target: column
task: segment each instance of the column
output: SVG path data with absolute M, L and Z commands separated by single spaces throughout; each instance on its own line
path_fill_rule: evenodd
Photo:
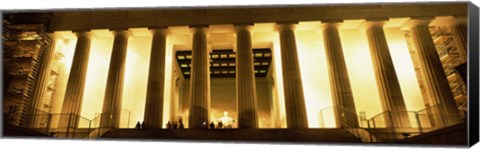
M 28 126 L 32 128 L 38 127 L 41 122 L 39 120 L 40 113 L 42 117 L 43 116 L 48 116 L 46 112 L 39 110 L 41 109 L 43 105 L 41 105 L 44 99 L 46 90 L 50 76 L 51 71 L 51 67 L 50 67 L 52 59 L 54 58 L 55 52 L 55 47 L 56 43 L 54 33 L 48 33 L 49 38 L 45 40 L 50 40 L 50 43 L 47 48 L 44 49 L 41 56 L 36 79 L 35 86 L 34 86 L 31 98 L 29 112 L 27 113 L 31 114 L 30 119 L 28 119 Z
M 356 114 L 356 110 L 351 87 L 346 66 L 342 47 L 339 35 L 338 29 L 339 23 L 344 22 L 340 20 L 341 21 L 323 21 L 323 26 L 322 30 L 328 67 L 330 79 L 331 93 L 332 91 L 333 106 L 335 113 L 336 123 L 338 127 L 343 127 L 345 124 L 349 127 L 358 127 L 358 119 Z
M 193 34 L 191 70 L 190 85 L 190 93 L 191 99 L 189 119 L 189 129 L 196 129 L 201 128 L 203 123 L 205 122 L 209 125 L 208 116 L 209 98 L 208 100 L 210 90 L 209 85 L 209 81 L 210 76 L 209 69 L 209 61 L 207 45 L 207 38 L 208 26 L 196 26 L 191 28 Z
M 440 117 L 442 121 L 441 124 L 452 125 L 461 122 L 461 118 L 457 109 L 457 107 L 450 87 L 440 59 L 428 28 L 431 18 L 412 18 L 408 24 L 408 28 L 410 29 L 414 45 L 416 50 L 417 50 L 420 68 L 424 77 L 423 78 L 427 93 L 431 99 L 432 103 L 430 104 L 436 109 L 435 116 Z
M 467 20 L 466 16 L 454 16 L 453 25 L 452 23 L 451 29 L 452 27 L 452 32 L 457 43 L 459 49 L 458 49 L 463 58 L 467 59 L 467 55 L 468 51 L 467 46 Z
M 162 128 L 163 124 L 162 122 L 163 118 L 164 89 L 165 70 L 166 46 L 166 40 L 168 33 L 168 28 L 149 28 L 153 36 L 151 50 L 149 71 L 147 89 L 146 103 L 145 107 L 144 122 L 146 128 Z
M 377 85 L 379 91 L 380 99 L 382 103 L 382 107 L 385 112 L 384 115 L 385 121 L 387 126 L 401 128 L 410 126 L 407 110 L 405 105 L 402 93 L 395 70 L 394 66 L 389 50 L 383 29 L 384 22 L 385 20 L 369 20 L 365 23 L 365 27 L 367 34 L 373 66 L 375 73 Z
M 123 85 L 125 69 L 126 56 L 128 40 L 130 33 L 127 29 L 122 30 L 112 30 L 114 36 L 114 40 L 112 53 L 110 63 L 107 79 L 106 90 L 104 98 L 100 127 L 108 127 L 119 128 L 120 120 L 122 96 L 123 92 Z
M 280 128 L 282 126 L 279 126 L 277 127 L 277 122 L 276 122 L 278 118 L 278 113 L 276 107 L 276 102 L 273 93 L 273 85 L 274 87 L 273 77 L 267 75 L 268 94 L 269 104 L 270 112 L 269 110 L 270 116 L 270 124 L 269 128 Z
M 252 25 L 235 25 L 237 50 L 236 55 L 236 92 L 238 116 L 238 128 L 256 128 L 258 127 L 256 106 L 257 102 L 255 79 L 253 60 L 253 56 L 251 36 L 250 30 Z
M 88 31 L 81 31 L 77 32 L 76 31 L 77 41 L 73 59 L 71 68 L 68 79 L 66 90 L 62 107 L 62 115 L 60 121 L 59 128 L 76 127 L 78 126 L 78 115 L 80 115 L 83 97 L 85 84 L 86 75 L 88 64 L 90 51 L 91 37 L 91 33 Z M 71 116 L 67 114 L 72 114 Z
M 300 71 L 296 44 L 295 35 L 294 31 L 295 23 L 278 23 L 277 28 L 280 38 L 280 45 L 282 65 L 282 69 L 284 88 L 287 128 L 301 129 L 308 128 L 308 122 L 306 114 L 306 110 L 303 92 L 303 89 Z

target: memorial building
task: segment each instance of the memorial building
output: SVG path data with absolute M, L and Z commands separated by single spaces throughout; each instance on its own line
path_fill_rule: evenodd
M 466 144 L 466 140 L 454 140 L 443 142 L 418 139 L 430 133 L 445 131 L 442 135 L 447 136 L 455 133 L 466 138 L 467 102 L 467 46 L 468 2 L 446 2 L 441 3 L 407 3 L 275 6 L 206 7 L 76 10 L 56 10 L 32 12 L 3 12 L 3 120 L 5 125 L 20 130 L 29 130 L 32 134 L 63 138 L 174 138 L 169 135 L 181 139 L 204 139 L 209 137 L 194 136 L 196 132 L 225 134 L 224 138 L 235 140 L 252 134 L 251 138 L 262 137 L 266 140 L 309 141 L 316 135 L 326 135 L 312 141 L 391 142 Z M 293 135 L 280 137 L 275 133 L 284 131 Z M 207 130 L 210 124 L 214 125 L 214 130 Z M 181 133 L 170 129 L 184 129 Z M 209 139 L 223 139 L 218 136 Z

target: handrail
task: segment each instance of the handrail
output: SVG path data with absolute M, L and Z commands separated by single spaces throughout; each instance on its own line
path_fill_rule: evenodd
M 85 117 L 81 115 L 72 113 L 51 113 L 44 111 L 31 107 L 26 107 L 26 119 L 21 123 L 13 125 L 26 128 L 43 133 L 56 137 L 65 138 L 94 138 L 99 137 L 110 130 L 112 128 L 101 128 L 101 117 L 107 115 L 105 114 L 111 112 L 104 112 L 91 119 Z M 121 112 L 128 112 L 128 122 L 126 127 L 130 127 L 131 111 L 126 109 L 120 109 Z M 7 118 L 11 113 L 4 112 Z M 64 118 L 62 122 L 62 117 L 68 119 L 68 123 Z
M 371 142 L 378 141 L 378 138 L 374 136 L 371 135 L 371 133 L 363 128 L 360 127 L 360 123 L 361 122 L 357 121 L 358 125 L 357 123 L 358 126 L 354 128 L 344 121 L 344 119 L 341 119 L 340 121 L 341 125 L 340 129 L 341 128 L 352 134 L 363 141 L 364 142 Z M 338 105 L 337 104 L 337 109 L 338 107 L 341 111 L 346 113 L 356 118 L 361 121 L 362 120 L 366 120 L 366 118 L 363 118 L 357 115 L 357 113 L 345 108 L 345 107 Z M 342 116 L 344 116 L 343 114 Z
M 99 137 L 109 130 L 111 128 L 101 128 L 102 117 L 110 112 L 104 112 L 91 119 L 76 114 L 56 113 L 55 114 L 46 112 L 35 108 L 29 107 L 27 115 L 27 119 L 34 119 L 36 125 L 42 123 L 42 125 L 34 126 L 22 126 L 35 129 L 48 134 L 54 132 L 60 132 L 66 128 L 67 130 L 67 137 L 69 137 L 69 133 L 73 133 L 73 137 L 80 137 L 77 134 L 88 132 L 87 135 L 81 137 L 94 138 Z M 392 123 L 387 121 L 386 117 L 381 118 L 387 114 L 391 115 L 393 113 L 389 111 L 384 111 L 369 118 L 360 117 L 357 113 L 337 104 L 336 107 L 331 106 L 323 108 L 319 111 L 324 111 L 333 108 L 336 112 L 340 112 L 342 117 L 339 121 L 339 128 L 346 130 L 362 140 L 367 140 L 372 142 L 381 140 L 378 133 L 390 133 L 394 139 L 398 139 L 397 135 L 406 129 L 400 127 L 396 127 L 387 123 L 388 129 L 383 129 L 382 127 L 378 127 L 379 122 Z M 412 126 L 408 127 L 408 131 L 415 134 L 420 134 L 452 125 L 452 122 L 448 123 L 449 120 L 443 120 L 443 119 L 456 116 L 459 114 L 440 114 L 436 111 L 433 115 L 426 110 L 436 110 L 438 105 L 433 106 L 429 106 L 423 109 L 416 111 L 406 111 L 410 120 L 415 116 L 416 125 L 418 129 L 416 131 L 414 121 L 411 122 Z M 66 116 L 75 117 L 75 121 L 73 123 L 69 123 L 68 127 L 60 128 L 62 127 L 52 128 L 53 119 L 56 118 L 58 119 L 62 116 Z M 354 117 L 357 118 L 359 126 L 352 125 L 351 121 L 347 121 Z M 70 124 L 76 125 L 81 123 L 85 125 L 89 124 L 87 128 L 79 128 L 76 126 L 71 126 Z M 441 123 L 434 127 L 428 123 Z M 364 126 L 364 119 L 367 123 L 368 127 Z M 122 108 L 121 111 L 130 111 Z M 367 137 L 364 132 L 369 132 Z M 71 128 L 74 132 L 68 132 Z M 429 118 L 433 116 L 433 121 Z M 39 118 L 32 118 L 41 116 Z M 59 134 L 57 137 L 61 137 Z M 380 130 L 384 132 L 379 132 Z M 75 132 L 80 131 L 82 132 Z
M 333 109 L 333 106 L 328 106 L 330 107 L 325 107 L 319 110 L 319 111 L 321 118 L 321 122 L 322 122 L 321 126 L 324 127 L 325 127 L 325 120 L 323 115 L 323 111 L 325 111 L 327 109 Z
M 382 112 L 377 114 L 373 116 L 368 119 L 365 120 L 369 121 L 373 119 L 382 115 L 388 111 L 384 111 Z
M 393 121 L 389 121 L 395 112 L 388 111 L 384 111 L 377 114 L 369 118 L 360 117 L 357 113 L 338 105 L 331 106 L 320 109 L 320 117 L 322 121 L 326 121 L 323 119 L 324 115 L 323 111 L 333 108 L 334 112 L 338 112 L 339 116 L 341 116 L 339 122 L 340 128 L 345 130 L 349 132 L 359 138 L 363 141 L 375 142 L 379 142 L 386 141 L 382 139 L 388 139 L 392 141 L 406 138 L 449 126 L 459 122 L 450 122 L 449 118 L 457 117 L 460 114 L 443 114 L 436 112 L 431 112 L 427 110 L 435 111 L 439 104 L 432 106 L 428 106 L 423 109 L 415 111 L 405 111 L 411 121 L 409 127 L 402 127 L 394 126 Z M 358 121 L 359 127 L 353 127 L 346 120 L 352 118 L 355 117 L 360 121 Z M 433 123 L 438 123 L 434 127 Z M 384 123 L 386 127 L 383 128 Z
M 101 123 L 103 114 L 104 115 L 110 113 L 110 111 L 106 111 L 108 112 L 103 112 L 98 115 L 91 120 L 92 121 L 97 121 L 99 122 L 97 127 L 89 133 L 86 137 L 88 139 L 92 139 L 97 138 L 101 136 L 106 132 L 110 130 L 110 128 L 102 128 Z M 103 129 L 104 131 L 101 130 Z

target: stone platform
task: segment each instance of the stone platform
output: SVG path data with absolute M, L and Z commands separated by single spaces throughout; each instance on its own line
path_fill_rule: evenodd
M 115 129 L 104 134 L 100 139 L 129 140 L 173 140 L 196 141 L 237 141 L 248 142 L 269 141 L 292 142 L 331 143 L 357 143 L 362 142 L 358 138 L 344 130 L 340 129 L 226 129 L 204 130 L 191 130 L 187 129 L 183 130 L 175 130 L 159 129 L 147 130 L 125 129 Z

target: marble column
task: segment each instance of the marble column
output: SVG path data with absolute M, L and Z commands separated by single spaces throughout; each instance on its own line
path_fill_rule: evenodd
M 104 98 L 100 127 L 106 127 L 119 128 L 121 111 L 123 88 L 125 68 L 127 50 L 128 40 L 130 33 L 127 29 L 123 30 L 112 30 L 114 36 L 114 40 L 112 53 L 110 63 L 107 79 L 106 90 Z
M 375 73 L 377 85 L 379 92 L 380 98 L 382 105 L 383 111 L 385 111 L 384 115 L 385 121 L 387 126 L 400 128 L 405 127 L 409 127 L 410 125 L 409 119 L 402 92 L 394 66 L 389 50 L 385 35 L 383 30 L 384 20 L 378 19 L 380 20 L 369 20 L 365 23 L 365 27 L 367 34 L 373 66 Z
M 210 76 L 209 69 L 209 58 L 207 46 L 207 38 L 208 26 L 196 26 L 191 28 L 193 35 L 191 68 L 190 87 L 190 96 L 191 100 L 189 116 L 189 129 L 200 129 L 205 121 L 209 125 L 208 117 L 209 99 L 209 94 L 210 90 L 209 85 L 209 80 Z
M 162 120 L 163 120 L 164 91 L 165 80 L 166 46 L 166 41 L 168 33 L 168 28 L 149 28 L 153 36 L 151 50 L 149 71 L 147 89 L 146 101 L 144 119 L 145 127 L 149 129 L 153 129 L 162 128 L 163 124 Z
M 34 127 L 38 127 L 41 122 L 37 121 L 39 120 L 39 114 L 42 114 L 42 116 L 48 116 L 44 114 L 49 111 L 43 111 L 41 110 L 43 107 L 42 103 L 45 97 L 45 94 L 50 76 L 51 72 L 51 62 L 55 55 L 55 48 L 56 44 L 55 37 L 54 33 L 49 33 L 49 36 L 47 40 L 50 40 L 50 43 L 47 48 L 44 49 L 41 56 L 36 79 L 35 86 L 34 86 L 31 98 L 29 111 L 30 110 L 32 110 L 28 113 L 33 115 L 28 120 L 28 126 L 34 128 Z
M 327 61 L 330 79 L 331 93 L 332 91 L 333 106 L 335 113 L 336 123 L 338 127 L 344 127 L 344 125 L 355 128 L 358 127 L 358 119 L 356 115 L 356 109 L 349 79 L 346 65 L 338 29 L 339 24 L 344 21 L 323 21 L 322 27 L 325 50 Z
M 453 21 L 451 28 L 452 28 L 452 32 L 457 43 L 458 50 L 462 56 L 463 58 L 467 59 L 467 55 L 468 51 L 467 46 L 467 20 L 466 16 L 454 16 Z
M 308 122 L 306 112 L 305 100 L 304 99 L 302 82 L 296 44 L 294 28 L 296 23 L 278 23 L 276 27 L 280 37 L 280 46 L 282 65 L 283 82 L 284 90 L 286 114 L 287 128 L 300 129 L 308 128 Z
M 279 119 L 277 107 L 277 103 L 273 94 L 274 82 L 272 77 L 268 75 L 267 76 L 267 80 L 268 92 L 269 106 L 270 112 L 269 110 L 270 116 L 270 121 L 271 125 L 268 127 L 273 128 L 279 128 L 282 126 L 279 126 L 277 122 Z
M 253 56 L 251 36 L 250 30 L 252 25 L 235 25 L 236 37 L 236 44 L 237 48 L 236 57 L 236 92 L 238 116 L 238 128 L 258 128 L 257 112 L 256 108 L 257 102 L 256 90 L 254 69 L 253 60 Z
M 81 110 L 85 84 L 87 70 L 89 59 L 91 40 L 91 33 L 88 31 L 80 31 L 76 32 L 77 40 L 71 68 L 68 79 L 67 84 L 66 90 L 62 107 L 62 115 L 60 119 L 59 128 L 76 127 L 78 126 L 78 120 Z M 67 114 L 72 114 L 71 116 Z
M 424 77 L 423 79 L 426 89 L 427 93 L 431 99 L 432 103 L 431 104 L 435 109 L 435 115 L 441 118 L 440 124 L 452 125 L 462 121 L 458 111 L 447 77 L 444 71 L 442 63 L 438 54 L 430 32 L 428 26 L 432 18 L 412 18 L 408 23 L 408 28 L 411 32 L 411 34 L 416 51 L 417 49 L 418 58 L 420 62 L 420 69 Z

